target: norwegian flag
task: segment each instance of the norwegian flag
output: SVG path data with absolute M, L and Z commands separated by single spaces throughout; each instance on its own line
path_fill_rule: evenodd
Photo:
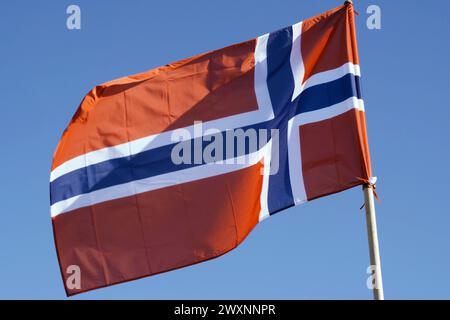
M 143 73 L 123 78 L 97 86 L 85 97 L 64 133 L 54 154 L 50 182 L 51 213 L 59 262 L 67 294 L 70 295 L 179 268 L 220 256 L 239 245 L 258 222 L 286 208 L 363 184 L 371 175 L 371 170 L 360 84 L 360 72 L 354 24 L 353 5 L 347 4 L 294 25 L 239 44 L 206 53 Z M 273 134 L 254 150 L 248 148 L 222 157 L 225 161 L 245 156 L 247 160 L 232 163 L 200 161 L 179 164 L 173 162 L 174 133 L 181 129 L 192 134 L 192 144 L 199 140 L 202 150 L 208 147 L 204 139 L 209 129 L 224 137 L 228 132 L 248 129 L 277 131 L 276 143 Z M 67 286 L 70 266 L 77 266 L 81 272 L 80 287 Z M 204 131 L 195 134 L 195 123 L 201 121 Z M 277 156 L 277 170 L 269 170 Z

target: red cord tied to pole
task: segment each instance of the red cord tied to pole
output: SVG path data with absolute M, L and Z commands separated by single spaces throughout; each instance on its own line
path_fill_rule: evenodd
M 377 177 L 371 177 L 368 179 L 357 177 L 358 180 L 364 183 L 364 187 L 367 187 L 372 189 L 373 191 L 373 193 L 378 203 L 381 205 L 381 201 L 376 191 L 376 187 Z M 360 211 L 361 210 L 365 207 L 365 203 L 360 207 Z

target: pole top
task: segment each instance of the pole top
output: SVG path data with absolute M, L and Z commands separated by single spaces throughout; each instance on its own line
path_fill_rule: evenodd
M 346 0 L 344 3 L 344 5 L 353 4 L 353 0 Z

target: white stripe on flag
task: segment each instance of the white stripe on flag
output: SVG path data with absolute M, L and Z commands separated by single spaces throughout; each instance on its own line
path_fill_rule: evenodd
M 309 78 L 307 80 L 304 84 L 303 90 L 326 82 L 330 82 L 338 79 L 348 74 L 352 74 L 356 76 L 360 76 L 360 70 L 359 66 L 352 63 L 346 63 L 338 68 L 318 73 L 313 75 Z
M 272 143 L 272 139 L 266 144 L 265 152 L 263 158 L 263 179 L 262 188 L 261 192 L 260 199 L 261 210 L 259 216 L 259 223 L 270 216 L 268 205 L 268 194 L 269 182 L 271 170 L 271 165 Z M 275 152 L 279 152 L 276 149 Z
M 190 168 L 130 182 L 94 191 L 89 193 L 78 195 L 68 199 L 57 202 L 51 206 L 51 216 L 54 217 L 65 212 L 111 200 L 168 187 L 175 185 L 224 174 L 229 173 L 252 166 L 259 162 L 269 151 L 265 151 L 270 147 L 268 142 L 264 147 L 257 151 L 250 154 L 234 158 L 234 163 L 232 164 L 221 162 L 197 166 Z
M 296 97 L 298 97 L 303 90 L 303 83 L 305 71 L 302 57 L 301 48 L 301 40 L 302 22 L 292 25 L 293 34 L 293 38 L 290 59 L 290 63 L 293 75 L 294 81 L 294 90 L 291 101 L 294 101 Z

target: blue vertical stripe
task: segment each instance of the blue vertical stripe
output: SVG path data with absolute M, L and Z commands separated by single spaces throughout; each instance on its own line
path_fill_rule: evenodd
M 295 113 L 295 109 L 291 103 L 291 99 L 294 89 L 294 80 L 290 64 L 290 57 L 292 45 L 293 29 L 289 27 L 270 34 L 267 46 L 267 58 L 268 76 L 267 80 L 268 88 L 275 116 L 273 127 L 279 129 L 279 169 L 277 173 L 270 176 L 268 190 L 268 205 L 269 213 L 273 214 L 281 210 L 294 204 L 289 174 L 288 154 L 287 133 L 288 121 Z

